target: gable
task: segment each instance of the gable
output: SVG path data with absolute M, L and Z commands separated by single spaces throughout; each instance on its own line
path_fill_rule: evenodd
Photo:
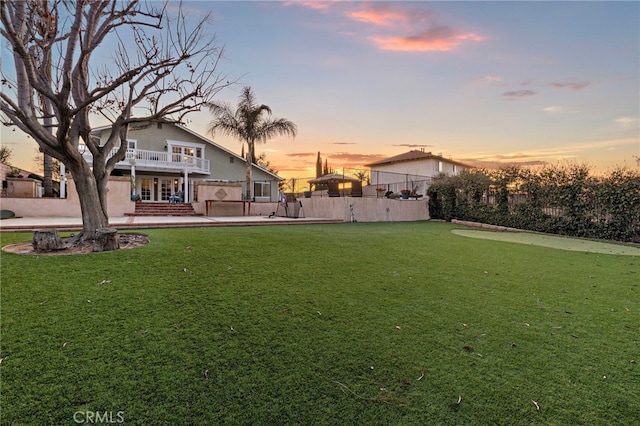
M 211 169 L 209 179 L 230 180 L 241 181 L 245 180 L 246 161 L 240 156 L 205 137 L 179 124 L 159 121 L 155 122 L 136 123 L 131 125 L 128 135 L 128 139 L 134 141 L 137 149 L 154 151 L 165 152 L 173 145 L 182 145 L 202 148 L 204 157 L 211 163 Z M 254 164 L 252 172 L 254 180 L 284 180 L 281 177 Z M 92 133 L 98 133 L 103 140 L 108 136 L 111 126 L 95 128 Z
M 426 152 L 415 150 L 384 159 L 367 165 L 371 170 L 372 177 L 376 172 L 428 177 L 434 177 L 442 173 L 449 175 L 456 174 L 463 170 L 471 168 L 472 167 L 450 159 L 445 158 L 440 155 L 434 155 L 430 152 Z

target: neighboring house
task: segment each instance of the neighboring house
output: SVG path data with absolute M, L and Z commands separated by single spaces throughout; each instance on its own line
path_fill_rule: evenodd
M 136 192 L 143 201 L 170 201 L 177 195 L 183 195 L 184 202 L 197 200 L 195 181 L 208 181 L 245 182 L 246 170 L 246 161 L 238 155 L 179 124 L 165 121 L 153 121 L 130 126 L 128 134 L 128 148 L 125 159 L 117 164 L 113 174 L 130 175 Z M 254 201 L 278 201 L 278 183 L 282 178 L 254 164 L 252 172 Z M 112 127 L 105 126 L 93 130 L 91 134 L 105 141 Z M 91 164 L 92 158 L 87 149 L 84 154 L 85 159 Z
M 0 163 L 0 179 L 2 182 L 2 188 L 0 193 L 0 197 L 11 197 L 28 198 L 43 197 L 43 189 L 42 187 L 43 177 L 24 169 L 17 168 L 8 164 Z
M 450 159 L 444 158 L 441 154 L 437 155 L 419 150 L 413 150 L 408 152 L 365 165 L 371 169 L 370 174 L 371 185 L 383 186 L 384 185 L 391 186 L 387 189 L 397 192 L 402 186 L 412 190 L 414 186 L 418 186 L 421 191 L 425 189 L 424 185 L 429 183 L 432 178 L 442 173 L 449 175 L 455 175 L 472 167 L 463 163 Z

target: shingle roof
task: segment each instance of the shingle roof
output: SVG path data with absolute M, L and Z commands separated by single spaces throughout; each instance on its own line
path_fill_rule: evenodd
M 466 164 L 453 160 L 444 158 L 441 156 L 432 154 L 431 152 L 426 152 L 418 150 L 413 150 L 372 163 L 364 165 L 368 167 L 391 164 L 401 162 L 405 162 L 419 160 L 423 160 L 427 159 L 436 158 L 449 163 L 463 166 L 468 167 L 473 167 Z

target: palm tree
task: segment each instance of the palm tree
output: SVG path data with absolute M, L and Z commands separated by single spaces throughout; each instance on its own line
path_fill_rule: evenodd
M 217 132 L 237 138 L 247 143 L 246 158 L 246 199 L 251 200 L 252 165 L 254 160 L 255 143 L 266 142 L 269 138 L 279 135 L 287 135 L 296 136 L 297 128 L 294 123 L 286 119 L 270 117 L 272 113 L 270 106 L 262 104 L 256 104 L 255 97 L 250 87 L 243 87 L 235 112 L 227 103 L 209 103 L 209 109 L 214 118 L 209 127 L 209 132 L 213 135 Z M 263 114 L 267 113 L 268 117 Z

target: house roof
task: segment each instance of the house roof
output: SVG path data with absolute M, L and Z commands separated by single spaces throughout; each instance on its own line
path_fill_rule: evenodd
M 153 120 L 155 121 L 159 121 L 165 124 L 173 125 L 189 134 L 193 136 L 238 159 L 241 161 L 246 162 L 246 160 L 239 155 L 233 152 L 209 139 L 176 122 L 165 120 Z M 283 180 L 285 179 L 272 172 L 266 169 L 255 163 L 253 163 L 253 167 L 254 166 L 260 169 L 266 173 L 272 175 L 278 180 Z M 102 131 L 110 128 L 111 126 L 107 125 L 92 129 L 92 132 L 98 131 Z
M 419 150 L 412 150 L 407 152 L 394 156 L 383 159 L 376 162 L 364 165 L 367 167 L 371 167 L 383 165 L 387 165 L 396 163 L 431 159 L 435 159 L 449 163 L 462 166 L 471 168 L 472 166 L 453 160 L 445 158 L 440 155 L 435 155 L 430 152 L 426 152 Z
M 333 173 L 331 174 L 327 174 L 311 180 L 308 180 L 308 183 L 319 183 L 336 182 L 341 183 L 350 182 L 352 183 L 361 181 L 358 179 L 339 174 Z

